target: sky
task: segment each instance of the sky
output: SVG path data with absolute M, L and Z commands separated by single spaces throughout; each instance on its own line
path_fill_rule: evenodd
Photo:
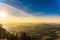
M 2 0 L 3 2 L 4 3 L 5 3 L 14 7 L 19 8 L 17 9 L 22 10 L 33 15 L 38 16 L 45 15 L 49 15 L 60 16 L 60 0 Z
M 60 23 L 60 0 L 0 0 L 0 11 L 1 9 L 4 13 L 4 10 L 8 16 L 4 18 L 3 17 L 1 21 L 3 22 L 1 23 L 15 23 L 28 22 L 32 22 L 30 23 L 35 22 L 33 23 L 38 22 L 36 23 L 41 22 L 55 23 Z

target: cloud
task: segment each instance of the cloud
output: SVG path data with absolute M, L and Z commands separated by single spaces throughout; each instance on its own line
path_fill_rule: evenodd
M 9 16 L 6 20 L 3 21 L 8 22 L 13 22 L 11 23 L 15 22 L 13 23 L 18 22 L 33 22 L 33 19 L 35 23 L 35 19 L 36 20 L 38 19 L 34 16 L 25 12 L 26 11 L 20 10 L 14 7 L 4 3 L 0 3 L 0 9 L 2 9 L 7 10 L 10 14 L 9 13 L 10 18 Z
M 4 3 L 0 3 L 1 6 L 0 7 L 5 9 L 6 11 L 6 9 L 11 12 L 12 15 L 19 16 L 25 16 L 23 17 L 27 16 L 31 16 L 30 17 L 33 15 L 27 13 L 22 10 L 20 10 L 16 8 L 14 8 L 14 7 Z

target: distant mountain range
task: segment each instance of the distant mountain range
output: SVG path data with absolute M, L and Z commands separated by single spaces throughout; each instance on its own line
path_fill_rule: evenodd
M 45 29 L 43 28 L 48 28 L 46 29 L 51 28 L 57 28 L 55 29 L 59 28 L 58 29 L 60 28 L 60 24 L 50 23 L 41 23 L 39 24 L 24 24 L 16 26 L 17 27 L 12 27 L 8 28 L 10 32 L 11 31 L 18 31 L 16 32 L 23 31 L 29 31 L 31 32 L 36 31 L 40 31 Z

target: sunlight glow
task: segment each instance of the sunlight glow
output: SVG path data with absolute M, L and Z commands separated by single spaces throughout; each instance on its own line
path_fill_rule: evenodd
M 0 18 L 4 18 L 8 16 L 7 15 L 5 12 L 0 12 Z

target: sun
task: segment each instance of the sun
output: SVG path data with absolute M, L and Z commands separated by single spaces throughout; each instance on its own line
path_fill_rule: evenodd
M 6 12 L 0 12 L 0 18 L 6 18 L 7 16 Z

